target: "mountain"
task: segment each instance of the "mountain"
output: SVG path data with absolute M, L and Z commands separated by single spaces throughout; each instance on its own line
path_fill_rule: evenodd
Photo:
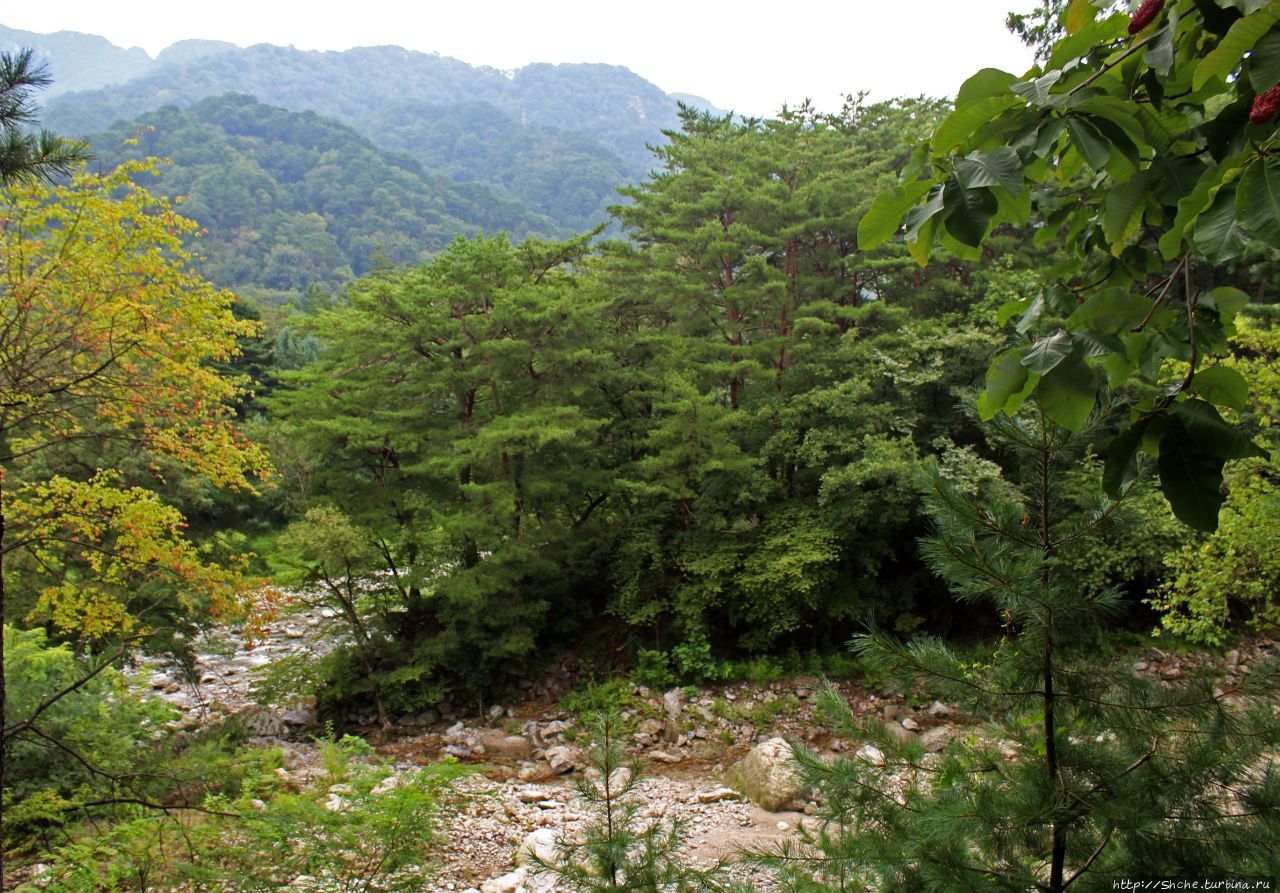
M 150 71 L 155 64 L 150 56 L 140 48 L 123 49 L 99 36 L 67 31 L 43 34 L 0 26 L 0 50 L 12 53 L 23 48 L 33 48 L 37 59 L 46 63 L 55 82 L 41 94 L 45 101 L 71 91 L 93 90 L 109 85 L 120 84 Z
M 381 265 L 424 262 L 460 234 L 506 230 L 516 237 L 557 234 L 559 226 L 477 183 L 455 183 L 449 177 L 428 175 L 414 158 L 379 148 L 355 129 L 311 112 L 289 112 L 242 94 L 203 99 L 184 109 L 168 105 L 90 138 L 105 165 L 131 157 L 160 156 L 173 159 L 147 187 L 161 194 L 184 197 L 180 212 L 201 222 L 208 232 L 194 246 L 203 257 L 200 270 L 215 282 L 273 303 L 297 297 L 316 284 L 330 290 Z
M 635 175 L 619 155 L 583 134 L 539 124 L 522 125 L 517 119 L 487 101 L 438 105 L 410 100 L 389 104 L 361 119 L 357 129 L 375 139 L 380 146 L 409 153 L 433 174 L 449 176 L 458 182 L 481 182 L 498 194 L 519 201 L 530 210 L 546 216 L 573 232 L 584 231 L 608 220 L 607 207 L 620 201 L 616 189 Z
M 356 125 L 390 105 L 406 102 L 441 105 L 484 101 L 509 115 L 522 126 L 541 125 L 576 132 L 603 144 L 622 158 L 634 176 L 646 172 L 651 158 L 645 145 L 662 140 L 662 130 L 677 127 L 676 102 L 651 83 L 622 67 L 599 64 L 533 64 L 512 72 L 468 65 L 455 59 L 392 47 L 364 47 L 338 52 L 305 51 L 263 44 L 243 49 L 225 49 L 174 64 L 157 66 L 125 83 L 104 89 L 59 96 L 47 106 L 45 121 L 50 127 L 72 136 L 99 131 L 117 121 L 166 104 L 185 106 L 208 96 L 232 92 L 252 94 L 267 103 L 295 111 L 310 110 Z

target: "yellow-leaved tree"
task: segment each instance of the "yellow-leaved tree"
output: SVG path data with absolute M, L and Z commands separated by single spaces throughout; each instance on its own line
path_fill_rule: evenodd
M 254 333 L 254 324 L 232 316 L 233 297 L 194 273 L 184 240 L 198 235 L 199 225 L 178 215 L 170 202 L 137 185 L 159 162 L 130 162 L 108 173 L 75 172 L 65 184 L 11 183 L 0 192 L 0 583 L 0 614 L 19 600 L 35 622 L 51 623 L 66 636 L 91 640 L 146 633 L 142 602 L 162 587 L 184 609 L 229 616 L 246 604 L 247 587 L 236 565 L 209 561 L 184 534 L 185 520 L 136 474 L 130 479 L 110 465 L 109 455 L 127 455 L 158 482 L 166 471 L 193 475 L 217 487 L 250 492 L 269 470 L 265 454 L 233 425 L 233 408 L 245 385 L 218 372 L 214 365 L 238 354 L 237 339 Z M 67 691 L 53 692 L 25 717 L 4 716 L 2 741 L 39 732 L 40 715 Z

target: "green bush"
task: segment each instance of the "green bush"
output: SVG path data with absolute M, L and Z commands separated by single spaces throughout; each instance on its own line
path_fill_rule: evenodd
M 339 793 L 322 790 L 294 793 L 282 791 L 273 775 L 246 779 L 246 794 L 234 800 L 215 796 L 204 803 L 204 811 L 175 814 L 137 814 L 108 828 L 86 829 L 54 853 L 42 883 L 49 893 L 99 893 L 119 890 L 140 893 L 186 885 L 193 889 L 243 893 L 290 888 L 299 878 L 312 878 L 315 893 L 356 893 L 360 891 L 419 891 L 431 877 L 432 823 L 445 791 L 461 770 L 453 763 L 442 763 L 401 777 L 398 783 L 379 786 L 390 774 L 386 766 L 355 766 Z

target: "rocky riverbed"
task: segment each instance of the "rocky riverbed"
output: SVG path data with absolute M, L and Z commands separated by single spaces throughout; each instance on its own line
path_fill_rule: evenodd
M 744 849 L 767 849 L 795 834 L 817 810 L 788 769 L 791 740 L 823 753 L 854 753 L 875 763 L 880 752 L 871 745 L 832 734 L 816 707 L 819 679 L 800 677 L 758 685 L 742 683 L 699 689 L 678 688 L 660 692 L 633 685 L 623 699 L 629 752 L 647 769 L 636 790 L 645 820 L 679 820 L 687 826 L 686 858 L 703 866 Z M 560 698 L 576 685 L 573 667 L 564 662 L 523 685 L 520 700 L 479 710 L 447 701 L 419 713 L 397 717 L 392 729 L 377 728 L 369 711 L 340 718 L 367 737 L 400 773 L 450 756 L 479 770 L 459 782 L 442 818 L 437 850 L 440 868 L 431 893 L 551 891 L 555 888 L 517 864 L 518 852 L 562 835 L 571 840 L 582 831 L 588 812 L 576 798 L 571 779 L 588 767 L 577 719 L 560 707 Z M 254 687 L 263 667 L 282 658 L 318 654 L 342 640 L 332 612 L 320 607 L 290 612 L 266 628 L 260 641 L 248 643 L 234 630 L 220 630 L 198 641 L 194 668 L 157 663 L 138 668 L 139 679 L 183 713 L 182 725 L 192 727 L 235 715 L 254 735 L 283 743 L 287 769 L 302 785 L 316 784 L 320 774 L 314 736 L 320 732 L 313 704 L 304 701 L 270 709 L 254 702 Z M 856 714 L 880 722 L 892 736 L 918 739 L 928 753 L 939 751 L 961 730 L 973 730 L 951 705 L 883 695 L 847 681 L 835 684 Z M 1204 655 L 1177 656 L 1149 647 L 1133 654 L 1133 672 L 1173 681 L 1210 658 Z M 1221 674 L 1225 687 L 1249 672 L 1251 662 L 1272 652 L 1275 643 L 1262 639 L 1227 654 Z

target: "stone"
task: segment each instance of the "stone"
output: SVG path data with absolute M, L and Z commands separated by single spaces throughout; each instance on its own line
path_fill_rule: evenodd
M 655 737 L 661 735 L 665 724 L 660 720 L 654 718 L 650 718 L 641 722 L 637 728 L 637 732 L 646 736 Z
M 727 800 L 739 800 L 741 796 L 738 791 L 731 788 L 722 786 L 709 790 L 698 792 L 696 796 L 697 802 L 705 804 L 715 803 Z
M 274 773 L 281 783 L 284 790 L 295 793 L 300 790 L 300 786 L 287 769 L 283 767 L 279 767 L 275 769 Z
M 517 849 L 513 860 L 518 868 L 535 862 L 535 859 L 550 865 L 555 865 L 559 863 L 559 834 L 552 828 L 540 828 L 528 834 Z
M 328 811 L 337 813 L 344 812 L 348 807 L 348 802 L 336 793 L 329 793 L 322 805 Z
M 506 709 L 501 705 L 495 704 L 488 709 L 487 714 L 489 721 L 494 722 L 502 718 Z
M 380 781 L 370 792 L 372 796 L 379 796 L 401 787 L 403 783 L 401 776 L 393 774 Z
M 919 724 L 912 716 L 907 716 L 900 721 L 900 725 L 905 729 L 911 732 L 917 732 L 921 729 Z
M 664 693 L 662 700 L 668 721 L 673 723 L 677 722 L 684 707 L 684 694 L 683 689 L 675 688 Z
M 898 719 L 902 714 L 902 709 L 900 705 L 896 703 L 890 703 L 885 706 L 883 715 L 886 721 L 892 722 Z
M 855 756 L 879 766 L 883 766 L 885 762 L 885 756 L 880 749 L 869 743 L 863 745 L 856 751 Z
M 571 772 L 583 765 L 582 753 L 577 749 L 568 745 L 558 745 L 546 750 L 544 757 L 553 772 L 560 774 Z
M 521 867 L 514 871 L 502 876 L 484 882 L 479 889 L 481 893 L 523 893 L 527 889 L 526 884 L 528 877 L 528 869 Z
M 954 709 L 948 705 L 940 701 L 935 700 L 927 710 L 928 715 L 935 718 L 944 719 L 949 718 L 954 715 Z
M 650 758 L 657 762 L 672 764 L 681 762 L 684 758 L 681 754 L 673 754 L 660 750 L 656 750 L 649 754 Z
M 950 725 L 942 725 L 924 732 L 920 737 L 920 741 L 926 752 L 935 753 L 942 751 L 950 742 L 954 736 L 954 727 Z
M 780 738 L 770 738 L 752 749 L 744 758 L 726 769 L 724 780 L 726 785 L 740 792 L 746 797 L 767 811 L 778 811 L 797 803 L 805 792 L 804 785 L 793 767 L 794 755 L 790 744 Z
M 915 738 L 914 733 L 899 723 L 895 722 L 888 722 L 884 724 L 884 728 L 889 735 L 901 741 L 906 741 Z
M 313 698 L 310 702 L 294 705 L 280 714 L 280 718 L 286 725 L 296 727 L 313 726 L 318 722 Z
M 484 747 L 485 752 L 512 759 L 525 759 L 533 753 L 533 743 L 522 735 L 509 735 L 497 729 L 483 731 L 479 738 L 480 745 Z

